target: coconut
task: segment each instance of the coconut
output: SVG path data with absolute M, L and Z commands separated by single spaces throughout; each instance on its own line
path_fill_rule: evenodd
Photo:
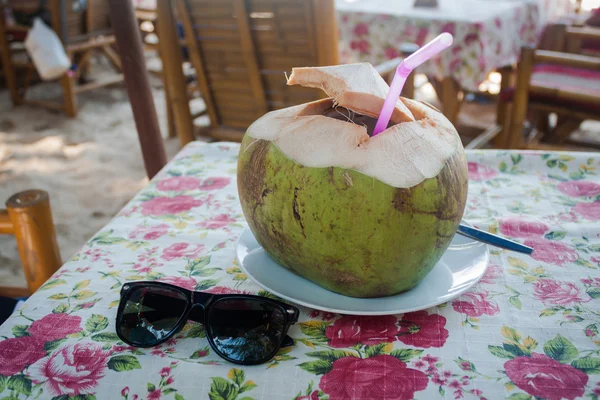
M 423 103 L 403 98 L 398 101 L 387 129 L 375 136 L 370 135 L 389 88 L 370 63 L 361 63 L 328 67 L 294 68 L 287 83 L 324 89 L 329 98 L 267 113 L 248 128 L 241 145 L 238 166 L 238 188 L 243 212 L 257 241 L 280 265 L 329 290 L 353 297 L 379 297 L 393 295 L 413 288 L 428 274 L 446 250 L 456 231 L 465 207 L 468 183 L 468 168 L 460 138 L 452 124 L 437 110 Z

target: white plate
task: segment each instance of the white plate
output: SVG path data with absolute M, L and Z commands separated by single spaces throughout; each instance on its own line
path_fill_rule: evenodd
M 237 246 L 237 257 L 244 272 L 261 287 L 282 298 L 298 304 L 318 310 L 351 315 L 389 315 L 421 310 L 446 302 L 462 294 L 482 278 L 488 266 L 489 256 L 487 245 L 456 235 L 448 249 L 433 269 L 416 288 L 398 295 L 380 298 L 354 298 L 335 293 L 323 288 L 308 280 L 297 275 L 275 262 L 258 243 L 250 229 L 246 228 L 239 239 Z

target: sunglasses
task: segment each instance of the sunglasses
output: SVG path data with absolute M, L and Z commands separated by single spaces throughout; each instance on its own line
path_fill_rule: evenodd
M 298 308 L 282 302 L 259 296 L 239 294 L 226 294 L 216 295 L 208 293 L 191 291 L 174 285 L 154 281 L 126 283 L 121 290 L 116 322 L 116 333 L 123 342 L 136 347 L 149 347 L 161 344 L 180 331 L 189 319 L 204 324 L 208 341 L 213 351 L 226 360 L 237 364 L 252 365 L 263 363 L 273 358 L 281 347 L 293 346 L 294 342 L 287 334 L 288 328 L 298 320 L 299 312 Z

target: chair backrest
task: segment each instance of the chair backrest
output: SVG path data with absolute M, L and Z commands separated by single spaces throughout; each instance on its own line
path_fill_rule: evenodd
M 50 0 L 49 5 L 50 11 L 53 16 L 53 28 L 60 34 L 64 41 L 69 42 L 85 39 L 95 35 L 105 34 L 110 33 L 111 24 L 109 16 L 107 0 Z
M 192 64 L 196 70 L 201 89 L 213 127 L 229 127 L 244 130 L 255 120 L 268 111 L 314 100 L 322 96 L 319 90 L 286 85 L 285 73 L 290 72 L 293 67 L 334 65 L 338 63 L 337 39 L 334 0 L 173 0 L 177 5 L 178 19 L 182 22 Z

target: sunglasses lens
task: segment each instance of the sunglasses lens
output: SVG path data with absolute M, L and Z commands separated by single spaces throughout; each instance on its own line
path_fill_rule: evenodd
M 282 310 L 274 304 L 258 300 L 246 299 L 223 299 L 214 303 L 209 316 L 207 330 L 217 349 L 223 355 L 233 360 L 247 362 L 258 362 L 265 361 L 274 353 L 281 343 L 285 324 L 285 318 Z
M 122 300 L 126 302 L 118 325 L 121 335 L 132 344 L 139 346 L 151 346 L 168 336 L 176 327 L 177 323 L 186 310 L 187 300 L 185 295 L 176 290 L 150 286 L 131 290 L 126 298 Z

